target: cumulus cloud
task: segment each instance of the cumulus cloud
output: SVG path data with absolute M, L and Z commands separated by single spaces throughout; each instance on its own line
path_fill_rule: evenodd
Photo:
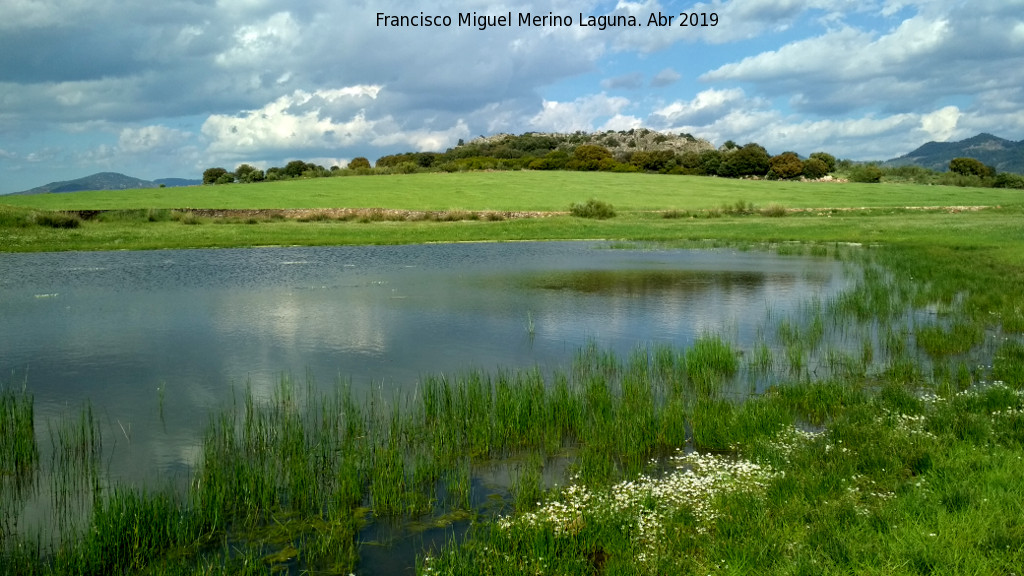
M 141 154 L 153 152 L 173 150 L 189 140 L 191 135 L 183 131 L 159 125 L 151 125 L 137 128 L 124 128 L 119 135 L 117 147 L 118 151 L 127 154 Z
M 301 32 L 299 25 L 289 12 L 278 12 L 269 17 L 266 21 L 253 25 L 244 25 L 235 30 L 233 45 L 225 51 L 215 56 L 214 61 L 220 66 L 227 68 L 262 66 L 267 62 L 286 54 L 300 45 Z
M 413 125 L 401 122 L 389 114 L 375 115 L 373 106 L 383 89 L 376 85 L 358 85 L 334 89 L 323 89 L 310 92 L 299 90 L 282 96 L 260 108 L 237 115 L 210 115 L 203 124 L 202 133 L 208 142 L 207 151 L 212 157 L 231 159 L 264 156 L 291 151 L 321 151 L 363 145 L 377 147 L 400 146 L 417 150 L 438 150 L 453 145 L 459 139 L 469 135 L 469 128 L 461 119 L 448 126 Z
M 913 15 L 885 33 L 846 25 L 815 36 L 794 41 L 778 48 L 723 65 L 702 75 L 701 80 L 712 83 L 751 83 L 769 96 L 788 95 L 795 110 L 820 114 L 841 114 L 861 108 L 881 108 L 890 112 L 905 112 L 933 106 L 945 97 L 980 94 L 988 90 L 1021 85 L 1024 81 L 1024 43 L 1016 39 L 1012 30 L 1024 20 L 1024 2 L 1014 0 L 1013 4 L 986 2 L 962 6 L 944 3 L 926 3 Z
M 210 142 L 208 149 L 212 154 L 243 153 L 257 153 L 267 149 L 306 149 L 350 145 L 372 134 L 374 122 L 366 119 L 364 114 L 360 112 L 345 120 L 337 120 L 321 114 L 323 107 L 341 101 L 368 103 L 377 97 L 381 86 L 353 86 L 337 89 L 308 92 L 300 90 L 280 97 L 259 109 L 246 111 L 240 115 L 211 115 L 204 121 L 201 132 Z
M 709 124 L 734 108 L 747 104 L 744 90 L 737 88 L 720 90 L 711 89 L 700 92 L 691 101 L 676 101 L 654 111 L 649 119 L 653 126 L 664 127 L 685 125 L 696 126 Z
M 620 114 L 630 103 L 628 99 L 621 97 L 611 97 L 602 93 L 578 98 L 570 102 L 548 101 L 543 102 L 541 111 L 531 118 L 528 123 L 533 130 L 540 131 L 563 132 L 586 131 L 594 130 L 600 120 L 613 117 Z

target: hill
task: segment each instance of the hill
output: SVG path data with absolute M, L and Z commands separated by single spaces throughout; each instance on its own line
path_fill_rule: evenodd
M 989 166 L 993 166 L 1000 172 L 1024 173 L 1024 141 L 1016 142 L 1008 140 L 986 133 L 982 133 L 973 137 L 955 142 L 929 142 L 903 156 L 886 161 L 884 165 L 891 166 L 916 165 L 938 171 L 947 171 L 950 160 L 959 157 L 974 158 Z
M 162 184 L 167 187 L 184 186 L 201 184 L 201 180 L 192 180 L 177 178 L 169 178 L 152 181 L 144 180 L 113 172 L 103 172 L 72 180 L 54 182 L 28 190 L 14 193 L 11 195 L 32 195 L 39 194 L 102 190 L 118 190 L 152 188 L 158 188 Z

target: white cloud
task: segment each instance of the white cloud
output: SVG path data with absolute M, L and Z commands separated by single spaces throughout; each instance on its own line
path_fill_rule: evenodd
M 610 130 L 619 131 L 625 131 L 643 127 L 643 121 L 639 118 L 629 115 L 616 114 L 597 129 L 600 131 L 606 131 Z
M 117 146 L 119 152 L 127 154 L 140 154 L 158 151 L 166 151 L 174 149 L 190 139 L 191 135 L 185 132 L 159 125 L 151 125 L 138 128 L 124 128 L 120 133 Z
M 930 135 L 930 140 L 945 141 L 955 134 L 958 121 L 962 115 L 959 109 L 954 106 L 949 106 L 921 116 L 921 127 L 926 133 Z
M 1014 22 L 1024 22 L 1024 11 L 1010 8 L 1004 3 L 973 3 L 966 5 L 933 2 L 922 4 L 918 12 L 887 32 L 844 25 L 816 36 L 795 40 L 779 47 L 723 65 L 702 75 L 701 80 L 715 84 L 740 82 L 752 84 L 769 96 L 787 95 L 796 110 L 827 115 L 844 114 L 860 108 L 882 108 L 891 112 L 914 111 L 941 103 L 943 97 L 978 94 L 990 89 L 1021 85 L 1024 81 L 1024 55 L 1013 39 Z M 1024 2 L 1014 1 L 1023 9 Z M 884 7 L 883 12 L 896 13 Z
M 543 101 L 541 111 L 531 118 L 528 122 L 531 129 L 539 131 L 568 132 L 593 130 L 595 126 L 601 119 L 613 117 L 620 114 L 630 103 L 628 99 L 621 97 L 611 97 L 603 93 L 578 98 L 571 102 Z
M 257 25 L 245 25 L 238 28 L 234 35 L 234 44 L 231 48 L 215 57 L 215 62 L 222 67 L 266 67 L 268 63 L 290 53 L 299 45 L 301 38 L 300 26 L 289 12 L 278 12 L 269 17 L 265 22 Z
M 367 120 L 361 111 L 347 120 L 339 121 L 321 114 L 322 108 L 339 102 L 365 105 L 376 98 L 381 90 L 380 86 L 365 85 L 333 89 L 316 90 L 312 92 L 297 90 L 291 94 L 282 96 L 259 109 L 247 111 L 239 116 L 210 115 L 200 130 L 210 140 L 209 151 L 216 155 L 253 153 L 268 149 L 302 149 L 350 145 L 365 139 L 373 130 L 373 121 Z
M 652 113 L 651 122 L 659 127 L 671 125 L 699 125 L 706 124 L 734 108 L 744 104 L 745 96 L 743 89 L 733 88 L 731 89 L 710 89 L 698 93 L 695 98 L 688 102 L 677 101 L 656 110 Z
M 454 145 L 458 139 L 467 137 L 470 133 L 468 126 L 460 119 L 455 125 L 447 128 L 430 130 L 425 128 L 408 130 L 403 130 L 389 117 L 380 123 L 380 131 L 369 141 L 373 145 L 382 147 L 400 145 L 409 146 L 416 151 L 436 151 L 443 150 Z
M 318 150 L 370 145 L 378 147 L 397 146 L 410 147 L 416 150 L 438 150 L 452 145 L 459 139 L 470 135 L 466 123 L 459 119 L 453 125 L 440 127 L 423 126 L 407 127 L 388 114 L 373 115 L 373 105 L 383 88 L 375 85 L 362 85 L 334 89 L 323 89 L 310 92 L 298 90 L 278 98 L 259 109 L 247 111 L 238 116 L 210 115 L 202 125 L 202 133 L 208 140 L 208 152 L 216 158 L 235 159 L 286 151 Z

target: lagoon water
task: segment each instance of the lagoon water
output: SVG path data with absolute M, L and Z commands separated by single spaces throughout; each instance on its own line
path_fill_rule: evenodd
M 634 347 L 663 343 L 685 347 L 703 333 L 719 333 L 749 352 L 768 311 L 785 315 L 809 297 L 829 298 L 848 284 L 840 263 L 830 260 L 721 249 L 694 250 L 635 247 L 623 250 L 604 242 L 528 242 L 399 246 L 279 248 L 76 253 L 0 254 L 0 383 L 26 387 L 35 397 L 39 444 L 46 445 L 48 420 L 75 413 L 88 400 L 102 423 L 105 448 L 116 448 L 109 472 L 117 480 L 189 475 L 208 415 L 249 388 L 268 397 L 284 373 L 324 390 L 345 379 L 359 395 L 377 389 L 387 397 L 414 390 L 420 375 L 539 366 L 548 369 L 569 366 L 577 350 L 591 342 L 626 356 Z

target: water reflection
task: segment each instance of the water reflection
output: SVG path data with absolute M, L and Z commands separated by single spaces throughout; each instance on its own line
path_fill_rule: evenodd
M 339 379 L 350 380 L 358 397 L 375 389 L 388 396 L 412 389 L 422 374 L 482 369 L 569 365 L 576 350 L 591 341 L 625 355 L 638 344 L 667 343 L 685 347 L 703 332 L 719 332 L 743 347 L 751 347 L 768 308 L 785 314 L 811 294 L 827 297 L 846 285 L 840 266 L 833 261 L 724 250 L 611 250 L 602 242 L 558 242 L 369 247 L 342 247 L 45 254 L 0 254 L 0 375 L 20 381 L 24 379 L 35 396 L 41 438 L 48 418 L 58 417 L 89 399 L 95 406 L 105 432 L 126 456 L 111 461 L 112 476 L 134 476 L 141 471 L 187 473 L 210 409 L 224 405 L 245 386 L 268 398 L 282 374 L 308 375 L 321 387 L 332 387 Z

